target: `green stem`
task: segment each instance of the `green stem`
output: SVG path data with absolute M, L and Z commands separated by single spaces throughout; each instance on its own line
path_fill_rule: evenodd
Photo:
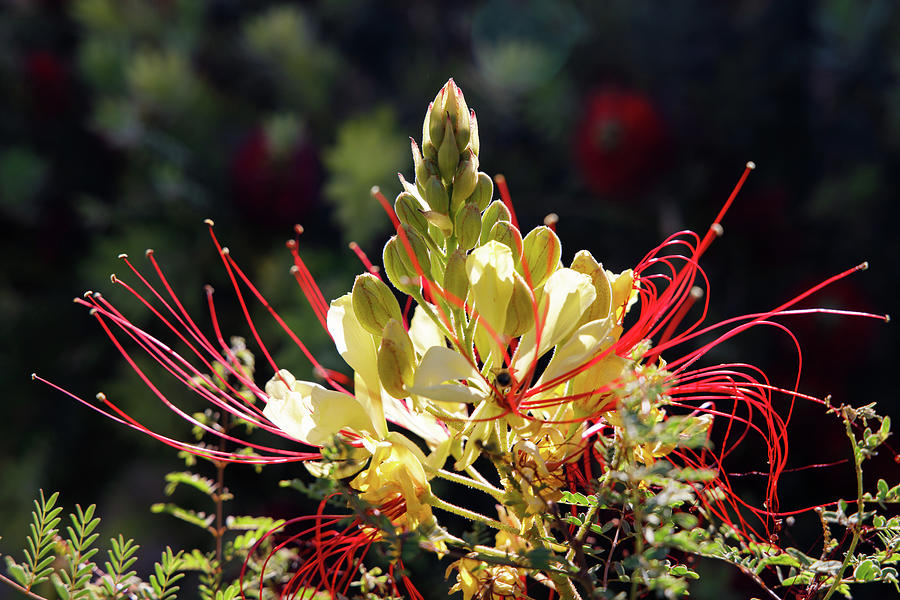
M 599 507 L 599 503 L 589 506 L 582 524 L 576 533 L 573 539 L 575 544 L 582 544 L 587 533 L 590 529 L 593 519 Z M 576 550 L 574 546 L 568 552 L 565 559 L 571 562 L 576 557 Z
M 443 479 L 469 487 L 485 493 L 489 495 L 499 502 L 502 502 L 503 495 L 503 491 L 490 485 L 486 485 L 480 482 L 450 471 L 442 469 L 436 469 L 426 466 L 425 468 L 439 477 Z
M 823 600 L 829 600 L 843 580 L 843 574 L 849 566 L 862 533 L 862 521 L 864 512 L 862 458 L 859 452 L 855 436 L 850 419 L 845 411 L 842 414 L 847 435 L 850 440 L 853 453 L 857 486 L 857 511 L 856 520 L 852 527 L 853 535 L 850 546 L 846 553 L 842 564 Z
M 432 506 L 463 517 L 473 521 L 479 522 L 495 529 L 504 531 L 514 535 L 519 535 L 519 531 L 513 527 L 470 510 L 449 503 L 433 495 L 432 495 L 424 501 Z
M 21 585 L 17 582 L 1 574 L 0 575 L 0 581 L 1 581 L 9 585 L 28 597 L 37 600 L 48 600 L 43 597 L 32 592 Z

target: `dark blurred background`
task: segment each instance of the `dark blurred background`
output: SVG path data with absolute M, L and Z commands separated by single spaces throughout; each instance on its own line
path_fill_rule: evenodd
M 667 235 L 684 227 L 705 231 L 749 159 L 758 164 L 704 262 L 711 284 L 711 320 L 771 308 L 831 275 L 868 259 L 872 267 L 821 292 L 810 305 L 894 313 L 898 269 L 897 195 L 890 181 L 900 166 L 900 12 L 893 0 L 592 2 L 460 1 L 444 6 L 396 1 L 242 2 L 235 0 L 9 0 L 0 7 L 0 375 L 4 390 L 0 453 L 0 551 L 17 553 L 36 490 L 62 490 L 65 506 L 97 502 L 108 533 L 124 531 L 156 555 L 161 544 L 192 541 L 182 525 L 147 508 L 163 498 L 163 474 L 182 465 L 173 452 L 28 379 L 33 370 L 87 399 L 101 390 L 150 426 L 187 437 L 189 428 L 164 410 L 116 354 L 92 319 L 70 300 L 88 289 L 110 291 L 109 274 L 125 269 L 115 255 L 126 251 L 143 266 L 143 249 L 153 248 L 186 305 L 202 320 L 205 282 L 226 291 L 228 283 L 201 220 L 214 218 L 218 234 L 290 324 L 331 367 L 341 365 L 291 277 L 284 242 L 301 222 L 303 255 L 329 298 L 347 291 L 360 266 L 345 244 L 354 239 L 376 259 L 390 224 L 367 190 L 377 183 L 390 198 L 400 191 L 396 172 L 413 177 L 407 137 L 420 137 L 424 108 L 448 77 L 456 78 L 479 117 L 483 171 L 507 175 L 523 228 L 537 225 L 548 212 L 557 212 L 565 260 L 584 247 L 615 272 L 630 267 Z M 862 319 L 812 316 L 787 322 L 803 343 L 803 391 L 855 404 L 878 402 L 882 411 L 900 416 L 892 379 L 896 327 Z M 827 462 L 849 456 L 838 422 L 801 405 L 794 415 L 791 465 Z M 772 329 L 741 336 L 716 351 L 713 359 L 755 362 L 786 386 L 797 361 L 788 337 Z M 847 467 L 786 475 L 782 508 L 800 508 L 853 492 Z M 273 484 L 239 489 L 236 512 L 289 511 Z M 747 596 L 726 572 L 709 570 L 695 595 L 723 600 Z M 306 362 L 266 319 L 259 324 L 281 363 L 303 378 Z M 225 302 L 220 316 L 227 333 L 247 334 L 236 309 Z M 897 482 L 897 466 L 887 454 L 869 472 Z M 269 482 L 293 476 L 293 466 L 265 476 Z

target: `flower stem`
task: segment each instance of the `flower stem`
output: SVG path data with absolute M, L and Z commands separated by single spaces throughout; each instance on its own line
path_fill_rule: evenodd
M 473 521 L 479 522 L 490 527 L 515 535 L 519 534 L 518 530 L 513 527 L 470 510 L 454 505 L 443 500 L 433 495 L 431 495 L 424 501 L 432 506 L 463 517 Z
M 426 466 L 426 469 L 443 479 L 469 487 L 486 493 L 499 502 L 502 502 L 503 495 L 503 491 L 488 484 L 483 483 L 456 473 L 442 469 L 433 469 Z
M 852 424 L 846 410 L 841 412 L 847 435 L 851 443 L 853 454 L 857 487 L 857 517 L 852 526 L 853 532 L 851 543 L 845 555 L 843 562 L 823 600 L 828 600 L 835 592 L 843 579 L 843 575 L 853 558 L 855 549 L 861 537 L 862 529 L 862 520 L 864 511 L 863 488 L 862 455 L 859 451 L 855 435 L 852 429 Z

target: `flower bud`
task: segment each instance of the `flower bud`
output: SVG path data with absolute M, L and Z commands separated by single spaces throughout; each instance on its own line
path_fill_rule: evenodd
M 433 211 L 424 211 L 423 216 L 429 224 L 433 225 L 439 229 L 442 236 L 447 237 L 451 235 L 453 231 L 453 224 L 448 215 Z M 431 236 L 435 239 L 440 239 L 433 236 Z
M 446 86 L 437 93 L 434 101 L 429 106 L 423 126 L 423 144 L 426 137 L 437 147 L 442 141 L 444 133 L 444 118 L 446 114 L 444 107 L 444 100 L 446 96 Z
M 450 119 L 446 117 L 445 122 L 444 138 L 438 149 L 437 161 L 442 180 L 445 184 L 449 184 L 456 172 L 460 158 L 460 154 L 456 144 L 455 137 Z
M 401 223 L 408 225 L 415 230 L 424 235 L 427 231 L 427 226 L 428 222 L 423 214 L 422 206 L 418 198 L 407 191 L 398 195 L 394 205 L 394 210 Z
M 502 201 L 498 200 L 490 204 L 483 213 L 482 220 L 482 229 L 480 241 L 481 245 L 485 244 L 490 238 L 490 233 L 493 227 L 497 222 L 502 220 L 507 221 L 511 221 L 510 213 Z
M 576 271 L 590 276 L 597 293 L 597 297 L 583 318 L 585 322 L 605 318 L 610 314 L 612 307 L 612 290 L 610 282 L 605 270 L 587 250 L 581 250 L 575 256 L 572 262 L 571 268 Z
M 479 172 L 477 178 L 476 186 L 472 193 L 466 201 L 476 206 L 480 213 L 484 211 L 490 203 L 493 193 L 493 183 L 490 177 L 485 172 Z
M 469 285 L 468 277 L 466 269 L 466 253 L 462 250 L 458 250 L 449 256 L 444 275 L 443 286 L 446 293 L 449 294 L 448 302 L 455 307 L 461 307 L 464 305 Z
M 422 151 L 423 155 L 426 160 L 436 161 L 438 153 L 438 148 L 435 144 L 430 141 L 423 141 Z
M 412 385 L 415 365 L 415 355 L 413 345 L 407 333 L 399 319 L 389 319 L 380 333 L 382 337 L 377 353 L 377 367 L 382 386 L 390 394 L 396 398 L 403 398 L 407 396 L 407 388 Z
M 509 221 L 498 221 L 492 228 L 489 236 L 489 240 L 495 240 L 507 246 L 511 249 L 514 262 L 519 265 L 522 259 L 523 245 L 521 234 Z
M 356 277 L 351 293 L 352 307 L 358 321 L 365 329 L 374 335 L 380 335 L 386 324 L 393 319 L 401 320 L 401 310 L 396 298 L 384 282 L 371 273 L 366 273 Z
M 515 283 L 507 310 L 506 319 L 503 333 L 512 337 L 517 337 L 522 335 L 534 327 L 534 300 L 530 294 L 528 285 L 522 277 L 517 274 L 515 278 Z
M 418 181 L 424 182 L 428 178 L 423 155 L 420 150 L 418 145 L 414 139 L 410 138 L 411 146 L 411 152 L 413 157 L 415 178 Z
M 435 176 L 431 176 L 425 181 L 424 188 L 424 199 L 433 212 L 449 215 L 449 197 L 446 190 L 442 184 L 439 178 Z
M 460 249 L 469 250 L 473 248 L 479 240 L 481 232 L 481 213 L 475 205 L 471 204 L 465 204 L 456 212 L 455 223 L 455 231 Z
M 474 111 L 470 109 L 470 114 L 469 118 L 470 122 L 470 134 L 468 146 L 477 157 L 480 151 L 480 139 L 478 131 L 476 115 Z
M 452 197 L 450 203 L 451 211 L 454 213 L 466 200 L 473 192 L 478 182 L 478 160 L 471 150 L 465 150 L 462 155 L 455 175 L 453 179 Z
M 561 244 L 555 233 L 546 226 L 539 226 L 528 233 L 523 241 L 523 264 L 528 266 L 528 274 L 532 287 L 536 288 L 543 284 L 549 276 L 558 268 L 561 255 Z
M 421 275 L 430 276 L 431 264 L 428 248 L 422 236 L 407 225 L 402 225 L 401 228 L 405 234 L 406 240 L 398 236 L 399 249 L 401 250 L 401 257 L 408 272 L 412 273 L 415 278 Z
M 406 294 L 416 293 L 419 288 L 417 275 L 413 270 L 407 267 L 404 258 L 406 254 L 401 242 L 396 235 L 391 237 L 384 247 L 383 254 L 383 260 L 384 270 L 389 280 L 397 289 Z
M 455 126 L 455 135 L 458 151 L 461 152 L 467 147 L 470 139 L 470 111 L 465 101 L 462 91 L 454 84 L 454 88 L 456 93 L 455 111 L 451 113 L 448 100 L 448 113 Z M 454 120 L 454 113 L 456 117 Z

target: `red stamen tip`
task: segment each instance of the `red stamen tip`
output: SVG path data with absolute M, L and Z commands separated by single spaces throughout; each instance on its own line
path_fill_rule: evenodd
M 121 253 L 116 257 L 120 259 L 124 259 L 128 258 L 128 254 L 124 253 Z
M 377 186 L 372 186 L 371 190 L 370 188 L 370 193 L 373 197 L 377 197 L 377 196 L 380 192 L 380 187 L 376 185 Z
M 354 250 L 358 249 L 360 247 L 359 246 L 355 241 L 351 241 L 348 245 L 349 249 Z
M 213 227 L 214 225 L 214 221 L 211 219 L 208 218 L 203 220 L 203 222 L 210 227 Z
M 221 251 L 221 254 L 224 256 L 230 255 L 230 249 L 227 247 L 223 247 Z
M 98 392 L 95 397 L 98 401 L 102 402 L 106 402 L 107 398 L 105 394 L 102 392 Z
M 543 219 L 544 224 L 552 229 L 559 221 L 559 216 L 555 213 L 551 213 L 547 215 Z
M 204 284 L 204 290 L 207 295 L 212 295 L 214 292 L 214 288 L 210 284 L 206 284 L 205 286 Z
M 110 280 L 113 284 L 117 283 L 117 278 L 114 272 L 111 274 L 110 275 Z
M 285 243 L 286 247 L 290 250 L 292 250 L 296 249 L 297 245 L 297 244 L 296 240 L 287 240 Z
M 31 380 L 33 381 L 37 379 L 37 374 L 33 372 L 31 375 Z
M 701 287 L 697 286 L 693 286 L 690 291 L 690 295 L 694 300 L 698 300 L 704 296 L 704 291 Z
M 84 292 L 83 296 L 84 298 L 88 298 L 92 296 L 94 293 L 93 291 L 89 290 L 88 290 Z M 79 300 L 76 297 L 75 301 Z
M 856 266 L 856 269 L 860 271 L 864 271 L 868 269 L 869 265 L 867 261 L 864 261 L 864 262 Z
M 92 308 L 91 310 L 90 308 L 89 315 L 92 316 L 93 316 L 97 314 L 98 310 L 97 308 Z
M 296 265 L 292 265 L 289 270 L 290 274 L 295 275 L 300 271 L 300 268 Z
M 885 314 L 884 317 L 884 321 L 885 323 L 889 323 L 891 319 L 890 315 L 889 314 Z
M 723 226 L 719 223 L 713 223 L 710 228 L 714 233 L 716 237 L 720 237 L 724 234 L 724 230 Z
M 303 234 L 305 230 L 303 226 L 299 224 L 295 224 L 294 229 L 296 234 L 298 235 Z
M 154 250 L 151 248 L 149 248 L 145 250 L 145 257 L 149 257 L 154 254 Z
M 746 167 L 751 170 L 755 170 L 756 166 L 756 163 L 753 161 L 749 161 L 746 163 Z

